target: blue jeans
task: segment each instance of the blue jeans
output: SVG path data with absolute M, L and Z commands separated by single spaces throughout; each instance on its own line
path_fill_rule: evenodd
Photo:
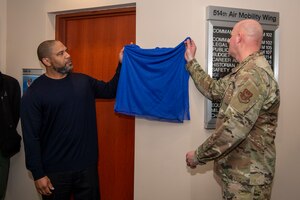
M 47 196 L 43 195 L 43 200 L 70 200 L 72 195 L 74 200 L 100 200 L 100 196 L 98 178 L 98 174 L 97 165 L 83 170 L 67 172 L 51 173 L 47 175 L 55 189 L 53 190 L 51 195 Z

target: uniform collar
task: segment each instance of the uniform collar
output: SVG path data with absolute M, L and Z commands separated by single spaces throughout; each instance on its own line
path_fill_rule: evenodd
M 263 56 L 262 52 L 255 52 L 251 54 L 247 57 L 240 63 L 234 68 L 233 67 L 232 72 L 233 74 L 236 73 L 246 65 L 249 61 L 254 59 L 254 58 L 259 56 Z

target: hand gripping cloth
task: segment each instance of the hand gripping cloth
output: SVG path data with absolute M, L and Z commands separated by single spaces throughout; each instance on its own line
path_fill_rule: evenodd
M 114 106 L 115 112 L 150 119 L 174 122 L 182 122 L 190 119 L 189 108 L 189 104 L 188 83 L 189 75 L 185 68 L 186 62 L 184 58 L 185 48 L 184 42 L 181 42 L 176 48 L 165 48 L 143 49 L 136 45 L 125 45 L 120 77 L 117 92 L 115 107 Z

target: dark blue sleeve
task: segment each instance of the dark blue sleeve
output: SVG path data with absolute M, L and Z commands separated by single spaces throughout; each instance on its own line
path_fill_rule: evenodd
M 21 119 L 23 138 L 25 152 L 26 164 L 27 169 L 31 171 L 34 179 L 35 180 L 39 179 L 45 176 L 42 163 L 41 154 L 40 141 L 39 134 L 41 127 L 42 112 L 41 105 L 35 97 L 31 94 L 30 90 L 26 90 L 28 91 L 23 95 L 21 102 Z
M 117 68 L 115 74 L 111 80 L 107 82 L 105 82 L 101 80 L 91 79 L 93 90 L 94 90 L 95 98 L 111 99 L 116 97 L 116 92 L 117 90 L 120 73 L 121 67 L 121 63 L 119 63 Z

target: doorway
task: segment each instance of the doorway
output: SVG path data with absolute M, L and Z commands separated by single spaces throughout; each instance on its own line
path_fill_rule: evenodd
M 130 8 L 124 8 L 64 14 L 56 16 L 56 39 L 62 41 L 68 49 L 73 61 L 74 70 L 72 71 L 86 74 L 100 80 L 107 81 L 113 77 L 117 66 L 119 53 L 123 46 L 131 42 L 135 43 L 135 26 L 136 10 L 134 6 Z M 134 196 L 134 142 L 135 122 L 134 117 L 131 117 L 114 113 L 114 106 L 115 100 L 96 100 L 97 123 L 98 131 L 99 155 L 98 168 L 100 180 L 100 184 L 101 200 L 133 200 Z

